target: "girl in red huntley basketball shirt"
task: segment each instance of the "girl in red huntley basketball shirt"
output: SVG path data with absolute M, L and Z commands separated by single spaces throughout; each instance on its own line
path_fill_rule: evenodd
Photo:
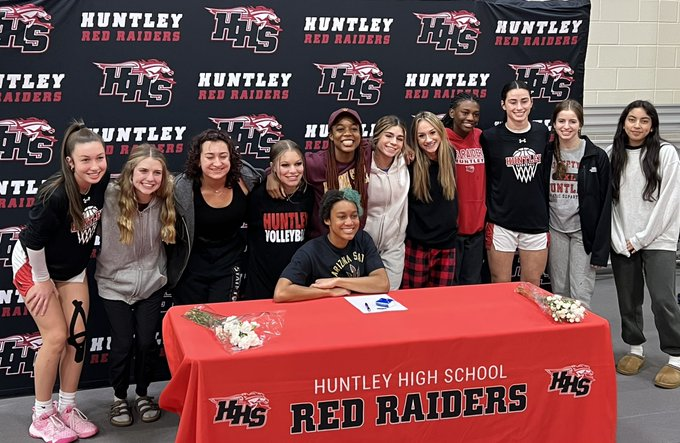
M 35 205 L 31 208 L 26 228 L 21 232 L 12 254 L 14 282 L 38 328 L 43 342 L 34 364 L 35 403 L 29 434 L 48 442 L 69 442 L 94 435 L 99 431 L 76 406 L 75 398 L 84 359 L 86 339 L 86 319 L 89 307 L 89 297 L 86 269 L 94 246 L 95 232 L 104 202 L 104 197 L 109 178 L 104 147 L 101 137 L 89 129 L 81 122 L 75 122 L 66 130 L 61 149 L 61 169 L 41 185 Z M 58 372 L 60 381 L 59 398 L 56 410 L 52 400 L 52 392 Z
M 456 183 L 458 198 L 458 231 L 456 245 L 456 271 L 458 284 L 480 284 L 483 258 L 485 217 L 486 213 L 486 188 L 485 163 L 480 141 L 482 131 L 477 128 L 480 116 L 480 104 L 476 96 L 462 93 L 453 98 L 448 112 L 441 121 L 446 127 L 447 137 L 456 154 Z

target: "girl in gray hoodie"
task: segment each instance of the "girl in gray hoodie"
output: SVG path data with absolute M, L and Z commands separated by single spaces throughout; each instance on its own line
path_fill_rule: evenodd
M 146 394 L 159 352 L 155 336 L 161 316 L 161 304 L 167 279 L 167 260 L 163 244 L 175 243 L 175 215 L 172 178 L 167 168 L 164 156 L 157 148 L 149 144 L 142 144 L 133 149 L 117 181 L 110 183 L 106 191 L 102 220 L 101 252 L 97 258 L 96 281 L 111 327 L 111 346 L 109 358 L 110 381 L 114 390 L 114 400 L 109 414 L 110 423 L 115 426 L 130 426 L 134 420 L 127 399 L 127 392 L 130 382 L 130 370 L 134 356 L 135 364 L 136 398 L 134 404 L 142 422 L 151 422 L 160 418 L 160 410 L 154 399 Z

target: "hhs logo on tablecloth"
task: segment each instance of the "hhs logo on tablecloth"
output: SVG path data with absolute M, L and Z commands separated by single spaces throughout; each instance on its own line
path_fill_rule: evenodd
M 554 391 L 559 392 L 560 395 L 572 395 L 576 397 L 586 397 L 590 392 L 591 383 L 595 381 L 594 374 L 589 365 L 581 364 L 564 367 L 559 369 L 546 369 L 546 371 L 551 377 L 550 384 L 548 390 L 549 392 Z
M 230 426 L 245 426 L 248 428 L 257 428 L 262 427 L 266 424 L 267 413 L 270 408 L 268 398 L 262 393 L 255 392 L 236 394 L 228 397 L 208 399 L 216 405 L 216 412 L 213 421 L 214 424 L 228 422 Z

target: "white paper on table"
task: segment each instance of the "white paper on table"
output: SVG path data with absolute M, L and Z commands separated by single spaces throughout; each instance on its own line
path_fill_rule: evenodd
M 362 313 L 369 314 L 397 311 L 405 311 L 407 308 L 387 294 L 373 294 L 367 295 L 346 296 L 345 299 Z M 379 308 L 375 302 L 381 298 L 389 298 L 393 300 L 387 308 Z

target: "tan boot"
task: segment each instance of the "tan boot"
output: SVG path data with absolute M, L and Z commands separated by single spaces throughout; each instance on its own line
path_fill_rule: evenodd
M 638 354 L 628 353 L 619 360 L 616 365 L 616 371 L 623 375 L 634 375 L 639 373 L 642 367 L 645 360 L 645 357 L 637 355 Z
M 680 387 L 680 368 L 667 364 L 660 369 L 656 376 L 654 380 L 654 384 L 658 387 L 669 389 L 674 389 Z

